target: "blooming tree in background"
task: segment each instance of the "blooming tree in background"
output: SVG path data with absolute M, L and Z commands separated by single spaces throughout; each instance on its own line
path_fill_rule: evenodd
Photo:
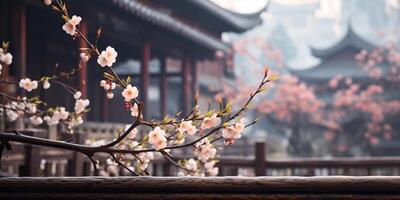
M 375 79 L 380 79 L 392 82 L 400 83 L 400 50 L 399 46 L 394 43 L 389 43 L 383 47 L 377 48 L 369 52 L 366 50 L 359 51 L 361 52 L 354 57 L 358 62 L 364 71 L 365 70 L 369 75 L 369 76 Z
M 383 48 L 378 48 L 370 52 L 363 50 L 355 56 L 362 69 L 366 71 L 371 78 L 369 79 L 354 81 L 348 77 L 343 77 L 339 75 L 331 79 L 329 83 L 329 87 L 336 90 L 332 102 L 329 107 L 327 115 L 327 120 L 336 123 L 336 128 L 325 131 L 325 138 L 330 141 L 336 147 L 332 149 L 339 155 L 347 155 L 358 154 L 356 155 L 368 154 L 368 148 L 372 145 L 376 145 L 382 142 L 392 140 L 399 128 L 397 125 L 400 112 L 400 105 L 399 94 L 397 89 L 399 78 L 398 70 L 400 66 L 399 53 L 394 46 L 390 45 Z
M 313 89 L 302 82 L 296 77 L 291 75 L 286 75 L 273 87 L 273 96 L 264 100 L 257 105 L 257 111 L 264 114 L 268 120 L 270 120 L 274 126 L 287 133 L 289 138 L 288 153 L 294 156 L 311 156 L 313 152 L 311 145 L 313 141 L 313 136 L 309 134 L 312 127 L 325 125 L 321 119 L 323 115 L 323 110 L 325 103 L 317 98 Z
M 24 77 L 17 82 L 1 79 L 0 84 L 14 84 L 25 90 L 26 96 L 15 96 L 5 93 L 0 93 L 5 103 L 0 104 L 1 110 L 9 122 L 13 122 L 20 118 L 28 118 L 33 125 L 38 126 L 42 124 L 53 125 L 62 124 L 72 133 L 75 126 L 83 123 L 83 117 L 89 110 L 90 103 L 88 99 L 82 97 L 82 93 L 75 88 L 63 82 L 76 74 L 89 59 L 97 59 L 97 63 L 103 70 L 104 80 L 100 80 L 99 87 L 105 90 L 108 99 L 119 97 L 125 102 L 125 109 L 132 114 L 132 123 L 120 129 L 119 136 L 110 141 L 102 140 L 88 140 L 85 145 L 47 139 L 41 139 L 24 135 L 17 131 L 10 133 L 0 133 L 0 155 L 6 150 L 11 150 L 10 142 L 19 142 L 76 151 L 86 155 L 92 162 L 97 171 L 99 164 L 94 158 L 97 153 L 108 154 L 110 158 L 106 163 L 99 163 L 117 170 L 116 166 L 121 167 L 135 175 L 148 175 L 148 165 L 155 156 L 161 156 L 180 169 L 179 175 L 214 176 L 218 174 L 218 169 L 215 165 L 217 161 L 217 145 L 230 145 L 240 138 L 242 133 L 245 128 L 255 123 L 255 121 L 246 123 L 244 116 L 255 96 L 264 91 L 264 87 L 273 79 L 268 74 L 268 68 L 263 72 L 263 76 L 256 89 L 249 94 L 241 107 L 233 110 L 230 103 L 225 104 L 220 101 L 220 109 L 211 109 L 204 113 L 200 112 L 196 95 L 194 106 L 189 114 L 183 117 L 179 112 L 173 117 L 166 117 L 159 121 L 155 120 L 146 120 L 142 115 L 143 103 L 136 98 L 141 94 L 137 87 L 131 84 L 131 78 L 121 79 L 115 72 L 112 67 L 117 61 L 118 53 L 111 45 L 102 50 L 98 49 L 97 41 L 101 35 L 101 29 L 98 29 L 94 43 L 88 40 L 80 31 L 79 25 L 83 19 L 77 15 L 69 15 L 66 4 L 61 0 L 44 0 L 44 4 L 48 6 L 60 14 L 65 23 L 60 27 L 73 39 L 81 39 L 85 41 L 88 47 L 80 48 L 78 52 L 80 59 L 76 67 L 68 72 L 58 72 L 51 76 L 47 76 L 36 79 Z M 32 92 L 38 90 L 51 90 L 53 84 L 60 85 L 74 97 L 75 101 L 74 110 L 69 110 L 61 105 L 52 107 L 37 96 L 33 96 Z M 1 68 L 12 64 L 12 55 L 8 50 L 9 44 L 5 41 L 0 49 Z M 193 158 L 178 160 L 174 157 L 174 150 L 184 148 L 193 149 Z M 114 95 L 114 90 L 121 87 L 123 93 Z M 99 174 L 106 175 L 104 170 Z

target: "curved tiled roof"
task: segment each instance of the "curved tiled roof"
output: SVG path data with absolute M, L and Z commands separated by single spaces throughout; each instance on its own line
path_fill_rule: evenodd
M 162 12 L 156 9 L 134 0 L 113 0 L 114 3 L 135 15 L 149 22 L 164 28 L 175 33 L 180 35 L 205 47 L 212 50 L 217 50 L 228 51 L 229 45 L 223 42 L 218 38 L 209 35 L 199 30 L 193 28 L 189 25 L 182 22 L 176 19 L 172 16 Z
M 268 7 L 270 1 L 269 0 L 265 7 L 258 11 L 259 12 L 248 14 L 242 14 L 231 11 L 221 7 L 213 3 L 208 0 L 187 0 L 198 7 L 204 9 L 223 20 L 228 24 L 237 32 L 242 32 L 250 29 L 262 23 L 262 19 L 260 18 L 260 14 L 265 11 Z
M 342 50 L 348 47 L 354 47 L 361 50 L 363 49 L 370 50 L 374 49 L 376 46 L 370 42 L 363 38 L 358 35 L 353 29 L 351 25 L 349 25 L 348 28 L 347 33 L 335 44 L 328 48 L 323 49 L 319 49 L 312 47 L 311 46 L 311 51 L 312 55 L 318 58 L 324 58 Z

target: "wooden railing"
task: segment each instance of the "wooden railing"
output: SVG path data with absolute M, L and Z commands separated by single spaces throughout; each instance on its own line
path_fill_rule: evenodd
M 238 200 L 243 199 L 250 200 L 259 199 L 282 200 L 298 200 L 302 199 L 313 200 L 327 199 L 334 200 L 340 199 L 353 200 L 391 200 L 400 199 L 400 177 L 278 177 L 262 177 L 254 178 L 232 177 L 206 178 L 180 177 L 118 177 L 114 178 L 94 177 L 82 177 L 78 178 L 74 177 L 67 178 L 63 178 L 0 178 L 0 199 L 4 200 L 27 199 L 44 199 L 48 200 L 57 199 L 77 199 L 81 200 L 92 199 L 120 199 L 129 200 L 133 199 L 148 200 L 152 199 L 163 200 L 169 200 L 176 199 L 183 200 L 187 199 L 196 200 L 222 200 L 233 199 Z
M 266 148 L 265 143 L 256 143 L 254 147 L 254 156 L 243 157 L 231 156 L 223 156 L 219 157 L 218 167 L 221 169 L 219 175 L 224 176 L 235 176 L 239 175 L 246 176 L 329 176 L 340 175 L 363 176 L 385 175 L 386 176 L 396 176 L 400 175 L 400 157 L 377 157 L 355 158 L 340 158 L 324 159 L 318 158 L 302 159 L 280 160 L 270 160 L 266 158 Z M 3 176 L 86 176 L 97 175 L 94 171 L 89 160 L 79 153 L 43 147 L 13 143 L 13 152 L 8 154 L 3 158 L 1 171 Z M 156 176 L 170 176 L 177 173 L 177 169 L 164 159 L 158 159 L 154 161 L 149 170 Z M 76 133 L 73 135 L 60 136 L 59 139 L 69 139 L 66 137 L 73 137 L 72 141 L 78 143 L 84 143 L 85 134 Z M 24 133 L 25 134 L 45 137 L 46 133 L 39 130 L 31 130 Z M 100 155 L 95 158 L 104 161 L 108 157 Z M 120 175 L 125 175 L 124 171 L 120 170 Z M 186 158 L 183 156 L 178 156 L 177 159 Z

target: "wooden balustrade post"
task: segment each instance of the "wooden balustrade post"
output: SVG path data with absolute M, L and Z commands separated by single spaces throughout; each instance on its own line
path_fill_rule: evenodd
M 68 160 L 68 176 L 81 176 L 83 175 L 84 167 L 83 162 L 84 164 L 84 155 L 78 152 L 73 152 L 73 158 L 70 160 Z M 80 133 L 75 133 L 74 136 L 75 142 L 78 144 L 84 144 L 85 140 L 84 134 Z
M 158 176 L 158 170 L 159 164 L 155 163 L 153 163 L 152 174 L 154 176 Z
M 34 145 L 28 144 L 24 146 L 25 152 L 25 161 L 23 166 L 21 166 L 20 171 L 20 176 L 37 176 L 40 174 L 41 154 L 41 150 L 40 152 L 41 147 Z M 33 129 L 31 130 L 23 131 L 19 131 L 23 134 L 35 137 L 42 137 L 43 139 L 45 132 L 42 130 L 37 129 Z
M 167 162 L 162 164 L 163 168 L 162 166 L 163 172 L 163 176 L 171 176 L 171 172 L 170 174 L 171 170 L 171 166 L 170 163 Z
M 44 176 L 49 177 L 49 176 L 53 176 L 52 169 L 53 163 L 51 162 L 46 162 L 45 165 L 44 172 Z
M 255 145 L 255 175 L 258 176 L 265 176 L 266 174 L 266 146 L 265 142 L 257 142 Z

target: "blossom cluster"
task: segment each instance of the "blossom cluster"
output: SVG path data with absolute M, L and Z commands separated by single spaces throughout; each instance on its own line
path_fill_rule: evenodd
M 320 118 L 320 114 L 321 109 L 325 106 L 325 103 L 317 98 L 315 94 L 313 89 L 302 82 L 296 77 L 291 75 L 287 75 L 282 78 L 281 83 L 276 86 L 274 95 L 272 99 L 265 100 L 258 105 L 258 110 L 262 113 L 273 114 L 277 119 L 289 121 L 294 118 L 293 113 L 308 113 L 312 120 Z
M 82 68 L 82 62 L 88 62 L 92 57 L 97 59 L 97 63 L 104 72 L 104 80 L 100 80 L 100 87 L 107 91 L 107 98 L 111 100 L 114 96 L 113 90 L 120 86 L 122 90 L 121 95 L 125 104 L 126 108 L 137 121 L 121 129 L 116 139 L 108 141 L 95 139 L 86 141 L 86 146 L 95 146 L 99 148 L 88 148 L 88 151 L 102 149 L 102 153 L 108 153 L 111 157 L 104 164 L 107 170 L 99 172 L 105 175 L 118 174 L 116 166 L 120 166 L 131 172 L 146 174 L 150 162 L 157 156 L 163 156 L 179 168 L 185 170 L 184 175 L 211 176 L 217 175 L 219 170 L 216 166 L 217 160 L 217 147 L 215 142 L 220 139 L 224 140 L 223 144 L 230 145 L 242 136 L 243 131 L 246 126 L 244 120 L 243 115 L 254 96 L 251 94 L 247 104 L 234 115 L 228 102 L 225 106 L 220 99 L 220 111 L 211 110 L 204 114 L 198 110 L 197 97 L 195 97 L 195 105 L 191 113 L 184 117 L 177 113 L 174 118 L 166 116 L 161 122 L 153 121 L 147 121 L 140 115 L 144 104 L 137 99 L 139 95 L 139 89 L 131 84 L 130 76 L 125 81 L 117 75 L 112 67 L 117 61 L 118 53 L 113 47 L 107 46 L 105 50 L 99 51 L 97 43 L 101 33 L 101 28 L 97 32 L 95 43 L 91 43 L 79 29 L 83 25 L 81 16 L 75 15 L 69 16 L 65 3 L 61 0 L 56 1 L 44 0 L 45 5 L 60 13 L 65 22 L 62 26 L 62 30 L 74 39 L 81 39 L 88 44 L 79 50 L 80 56 L 79 65 L 70 72 L 62 72 L 49 76 L 45 76 L 36 80 L 26 77 L 14 83 L 24 90 L 23 94 L 32 95 L 41 85 L 45 91 L 53 84 L 59 85 L 72 95 L 75 101 L 72 112 L 68 108 L 61 106 L 50 107 L 38 97 L 16 97 L 3 95 L 7 102 L 0 111 L 6 114 L 8 121 L 14 121 L 21 117 L 28 118 L 32 124 L 38 126 L 44 124 L 51 126 L 61 124 L 71 130 L 76 126 L 83 123 L 83 116 L 89 109 L 90 102 L 82 92 L 62 82 L 63 79 L 67 79 L 71 77 Z M 175 162 L 172 156 L 175 148 L 193 147 L 194 158 Z M 2 65 L 9 65 L 12 61 L 12 55 L 3 47 L 0 52 L 0 60 Z M 96 168 L 98 163 L 93 159 L 92 155 L 99 152 L 88 155 Z M 263 80 L 256 93 L 262 88 L 267 81 Z
M 13 57 L 11 53 L 7 52 L 7 50 L 3 48 L 0 48 L 0 74 L 1 76 L 1 72 L 3 68 L 3 64 L 5 66 L 11 65 Z
M 363 70 L 367 72 L 369 76 L 375 79 L 386 78 L 391 81 L 396 82 L 400 81 L 399 75 L 400 73 L 400 51 L 398 46 L 392 43 L 390 43 L 385 46 L 377 48 L 371 51 L 361 50 L 358 54 L 354 55 L 356 60 L 362 68 Z

